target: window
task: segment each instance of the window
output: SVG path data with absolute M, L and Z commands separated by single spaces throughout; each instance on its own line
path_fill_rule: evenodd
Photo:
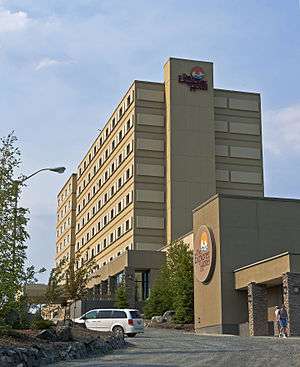
M 115 195 L 114 194 L 114 186 L 112 186 L 111 189 L 111 196 Z
M 93 207 L 92 211 L 93 213 L 93 215 L 95 215 L 96 209 L 96 207 Z
M 126 148 L 126 154 L 129 155 L 130 153 L 130 143 L 129 143 Z
M 126 172 L 126 179 L 127 181 L 130 177 L 130 169 L 127 169 Z
M 93 186 L 93 193 L 94 195 L 96 191 L 96 187 L 94 186 Z
M 130 201 L 129 193 L 128 195 L 127 193 L 126 198 L 126 205 L 128 205 Z
M 115 170 L 115 165 L 116 164 L 112 163 L 111 168 L 111 169 L 112 174 Z
M 99 142 L 100 147 L 102 144 L 102 137 L 100 137 Z M 100 160 L 101 160 L 101 159 L 100 158 Z
M 136 298 L 138 301 L 142 301 L 148 298 L 149 296 L 149 273 L 150 272 L 146 271 L 137 272 L 139 271 L 135 272 L 135 280 L 136 288 L 135 286 L 136 292 Z M 133 319 L 134 318 L 140 318 L 140 317 L 139 313 L 138 315 L 131 315 Z
M 108 172 L 106 170 L 105 175 L 105 182 L 108 178 Z
M 94 175 L 95 175 L 97 170 L 96 166 L 94 166 Z
M 94 236 L 95 232 L 94 226 L 92 229 L 92 236 Z
M 115 125 L 115 118 L 113 118 L 112 121 L 112 126 L 114 129 Z
M 83 208 L 85 205 L 85 199 L 83 199 Z
M 120 119 L 123 114 L 123 111 L 122 106 L 119 110 L 119 117 Z
M 91 256 L 93 259 L 94 255 L 94 249 L 92 249 L 91 252 Z
M 103 248 L 106 248 L 107 242 L 106 237 L 103 241 Z M 106 264 L 105 262 L 104 265 Z
M 89 163 L 91 160 L 91 152 L 89 155 Z
M 112 209 L 111 212 L 111 219 L 113 219 L 114 215 L 114 209 Z
M 89 241 L 89 233 L 87 233 L 86 236 L 86 241 Z
M 84 189 L 86 187 L 86 183 L 84 179 L 83 184 Z
M 100 310 L 102 311 L 98 311 L 98 318 L 103 319 L 108 319 L 112 318 L 112 311 L 110 310 Z
M 108 128 L 106 128 L 105 135 L 106 138 L 108 135 Z
M 107 223 L 107 216 L 104 216 L 103 221 L 105 226 Z
M 100 251 L 100 244 L 97 244 L 97 253 L 101 252 Z
M 117 237 L 120 237 L 121 235 L 121 227 L 118 227 L 117 232 Z
M 105 158 L 108 158 L 108 149 L 106 149 L 105 154 Z
M 119 131 L 119 141 L 121 141 L 123 137 L 122 131 L 123 130 Z
M 113 140 L 112 143 L 112 150 L 116 149 L 115 148 L 115 140 Z
M 107 192 L 104 196 L 104 203 L 108 202 L 107 201 Z
M 100 231 L 101 227 L 101 223 L 99 221 L 97 225 L 98 231 Z
M 113 313 L 112 318 L 117 319 L 127 318 L 126 313 L 124 311 L 114 310 L 113 309 Z
M 98 312 L 96 311 L 91 311 L 87 313 L 81 318 L 88 319 L 97 319 L 98 317 Z
M 130 221 L 128 220 L 126 220 L 125 225 L 125 229 L 127 232 L 130 228 Z
M 137 310 L 132 310 L 134 311 L 129 311 L 132 319 L 137 319 L 141 318 L 140 312 Z
M 119 213 L 122 209 L 122 204 L 120 201 L 118 204 L 118 211 Z
M 121 176 L 118 180 L 118 187 L 119 189 L 122 185 L 122 180 Z
M 90 182 L 91 178 L 91 174 L 89 172 L 88 177 L 88 182 Z
M 102 180 L 100 179 L 98 183 L 99 187 L 99 189 L 102 185 Z
M 96 153 L 96 149 L 97 149 L 95 145 L 94 147 L 94 156 Z
M 87 196 L 87 201 L 89 202 L 91 196 L 89 192 Z
M 127 107 L 130 105 L 131 101 L 130 95 L 128 96 L 127 97 Z
M 127 124 L 127 132 L 130 128 L 130 120 L 128 120 L 126 126 Z
M 87 221 L 89 221 L 90 217 L 89 211 L 87 214 Z
M 103 166 L 102 165 L 102 159 L 100 157 L 99 162 L 99 167 Z
M 118 158 L 118 164 L 121 164 L 122 160 L 122 154 L 120 154 Z
M 110 235 L 110 242 L 111 244 L 114 240 L 114 236 L 112 232 Z
M 110 261 L 113 261 L 113 257 L 110 257 Z

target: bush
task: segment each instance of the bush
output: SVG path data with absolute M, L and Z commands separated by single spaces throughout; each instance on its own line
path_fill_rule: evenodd
M 181 241 L 172 243 L 169 248 L 167 253 L 166 264 L 162 268 L 155 282 L 154 286 L 151 290 L 150 297 L 146 302 L 144 307 L 144 311 L 146 318 L 150 318 L 155 315 L 163 315 L 164 312 L 168 310 L 174 310 L 175 314 L 174 319 L 175 323 L 191 323 L 194 317 L 193 306 L 194 299 L 193 292 L 193 256 L 187 245 Z
M 128 304 L 127 296 L 126 287 L 124 282 L 122 282 L 117 289 L 116 294 L 116 302 L 115 300 L 116 307 L 121 309 L 128 308 L 129 305 Z
M 42 319 L 40 320 L 34 320 L 31 325 L 32 328 L 37 330 L 41 330 L 48 329 L 53 326 L 56 325 L 50 320 L 46 320 Z

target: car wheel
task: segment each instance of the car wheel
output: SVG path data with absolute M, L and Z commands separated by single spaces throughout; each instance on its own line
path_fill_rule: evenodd
M 128 333 L 127 336 L 130 337 L 134 337 L 138 334 L 136 333 Z
M 120 326 L 115 326 L 112 331 L 113 331 L 114 335 L 120 337 L 124 337 L 124 331 L 122 327 Z

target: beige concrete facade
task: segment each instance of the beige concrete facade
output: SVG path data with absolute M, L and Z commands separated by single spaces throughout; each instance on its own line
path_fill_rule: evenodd
M 171 58 L 164 65 L 163 82 L 134 81 L 79 164 L 77 170 L 76 208 L 74 253 L 76 270 L 93 258 L 96 264 L 95 273 L 101 282 L 106 267 L 128 251 L 156 251 L 191 232 L 193 226 L 192 209 L 217 193 L 229 193 L 243 195 L 263 196 L 263 174 L 261 132 L 261 111 L 259 94 L 215 89 L 213 79 L 213 64 L 209 62 Z M 179 81 L 183 74 L 189 80 L 195 68 L 201 69 L 205 88 L 195 90 L 187 83 Z
M 63 260 L 66 266 L 70 262 L 74 262 L 75 248 L 75 236 L 76 214 L 76 191 L 77 183 L 76 174 L 72 174 L 63 187 L 60 191 L 57 197 L 57 213 L 56 236 L 56 249 L 55 262 L 57 267 Z
M 283 273 L 298 273 L 300 269 L 299 264 L 300 200 L 235 196 L 226 194 L 220 194 L 213 197 L 194 210 L 194 233 L 200 226 L 205 225 L 210 228 L 214 239 L 216 250 L 215 269 L 209 284 L 201 284 L 195 277 L 195 327 L 198 332 L 227 333 L 238 334 L 240 325 L 248 322 L 247 287 L 250 283 L 260 284 L 267 287 L 268 299 L 268 321 L 274 321 L 274 307 L 283 303 L 282 286 Z

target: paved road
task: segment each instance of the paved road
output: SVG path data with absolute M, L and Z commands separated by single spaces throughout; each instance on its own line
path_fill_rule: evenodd
M 133 344 L 130 348 L 118 351 L 100 358 L 61 363 L 52 365 L 58 367 L 153 367 L 190 367 L 213 366 L 244 367 L 248 366 L 255 367 L 261 366 L 266 367 L 287 367 L 300 366 L 300 338 L 279 339 L 264 337 L 245 338 L 232 336 L 202 336 L 175 331 L 152 329 L 146 329 L 145 334 L 132 339 L 127 339 Z

